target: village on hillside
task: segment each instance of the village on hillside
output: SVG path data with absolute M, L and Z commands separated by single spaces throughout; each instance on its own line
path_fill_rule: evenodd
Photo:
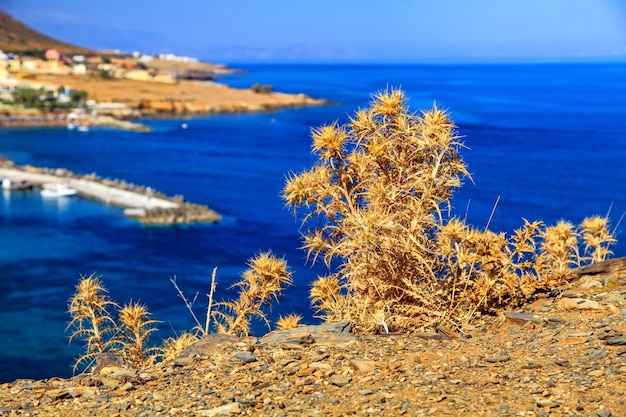
M 224 75 L 238 72 L 224 65 L 202 62 L 195 58 L 168 54 L 147 55 L 137 52 L 126 54 L 118 51 L 97 53 L 90 55 L 66 55 L 55 48 L 28 54 L 5 53 L 0 51 L 0 127 L 63 126 L 86 130 L 92 125 L 142 131 L 149 130 L 146 126 L 132 121 L 141 117 L 184 117 L 206 114 L 219 114 L 272 111 L 286 108 L 331 104 L 322 99 L 312 98 L 304 94 L 289 94 L 274 92 L 274 86 L 254 83 L 248 88 L 232 88 L 215 80 Z

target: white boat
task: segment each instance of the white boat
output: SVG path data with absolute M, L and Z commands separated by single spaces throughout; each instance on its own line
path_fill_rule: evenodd
M 60 197 L 76 195 L 78 191 L 64 184 L 43 184 L 41 192 L 42 197 Z
M 17 180 L 17 181 L 6 178 L 2 179 L 2 189 L 6 191 L 15 191 L 28 190 L 33 188 L 32 184 L 25 180 Z

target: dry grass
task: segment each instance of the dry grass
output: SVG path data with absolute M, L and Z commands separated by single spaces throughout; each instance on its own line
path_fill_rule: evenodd
M 572 268 L 586 260 L 597 261 L 610 254 L 608 247 L 614 240 L 608 230 L 607 219 L 595 217 L 584 221 L 579 229 L 564 221 L 548 228 L 540 222 L 527 222 L 511 235 L 473 228 L 451 215 L 451 200 L 454 192 L 470 174 L 459 152 L 462 144 L 454 126 L 446 112 L 436 107 L 420 114 L 409 112 L 404 93 L 396 89 L 378 93 L 368 109 L 358 110 L 345 127 L 333 123 L 312 131 L 312 149 L 319 161 L 311 169 L 289 177 L 283 191 L 283 198 L 294 213 L 303 210 L 304 248 L 313 262 L 322 259 L 328 266 L 337 265 L 335 272 L 312 283 L 311 298 L 318 315 L 329 321 L 347 320 L 360 332 L 401 331 L 424 327 L 433 327 L 442 322 L 461 324 L 478 312 L 493 311 L 501 307 L 522 302 L 539 289 L 549 288 L 568 279 Z M 587 257 L 581 256 L 578 239 L 583 236 Z
M 213 268 L 210 290 L 211 291 L 207 294 L 208 300 L 204 325 L 201 324 L 193 309 L 193 305 L 197 299 L 198 293 L 196 293 L 193 299 L 189 300 L 178 285 L 176 277 L 170 279 L 176 290 L 180 298 L 182 299 L 196 324 L 196 325 L 192 331 L 201 336 L 205 336 L 209 334 L 211 325 L 214 292 L 216 288 L 216 282 L 217 268 Z

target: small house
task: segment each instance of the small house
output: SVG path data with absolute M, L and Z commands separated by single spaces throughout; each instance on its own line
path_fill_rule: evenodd
M 55 49 L 48 49 L 45 53 L 44 55 L 47 61 L 59 61 L 61 57 L 62 54 L 57 50 Z

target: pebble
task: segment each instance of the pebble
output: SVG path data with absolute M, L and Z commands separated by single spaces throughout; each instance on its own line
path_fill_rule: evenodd
M 238 352 L 233 356 L 236 358 L 245 364 L 245 363 L 249 363 L 256 362 L 257 360 L 256 356 L 253 354 L 249 352 Z
M 381 366 L 378 362 L 370 360 L 362 360 L 354 359 L 350 361 L 350 365 L 356 370 L 362 372 L 370 372 L 375 370 Z
M 350 383 L 352 379 L 352 378 L 346 375 L 334 375 L 330 377 L 329 381 L 334 385 L 339 386 L 337 387 L 342 387 Z
M 620 346 L 626 345 L 626 336 L 623 336 L 619 337 L 612 337 L 604 340 L 607 345 L 611 345 Z
M 507 355 L 499 355 L 501 356 L 487 357 L 486 356 L 485 361 L 490 363 L 494 363 L 505 362 L 509 360 L 511 358 Z

